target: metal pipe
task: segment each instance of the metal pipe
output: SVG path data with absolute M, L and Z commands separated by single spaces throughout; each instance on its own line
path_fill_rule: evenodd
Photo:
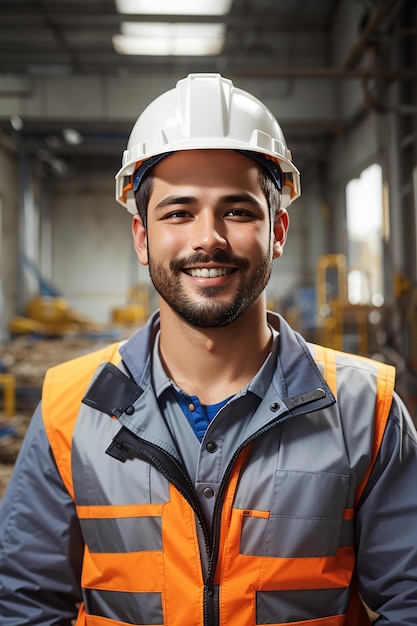
M 390 13 L 394 8 L 397 13 L 403 4 L 404 4 L 405 0 L 390 0 L 386 5 L 376 12 L 347 56 L 345 60 L 342 64 L 342 69 L 345 70 L 353 69 L 358 64 L 363 52 L 367 45 L 369 40 Z

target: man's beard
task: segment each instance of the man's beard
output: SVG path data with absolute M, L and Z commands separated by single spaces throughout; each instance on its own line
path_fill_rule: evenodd
M 160 264 L 154 263 L 148 249 L 149 267 L 150 277 L 155 288 L 163 300 L 184 320 L 192 326 L 202 328 L 217 328 L 226 326 L 233 322 L 249 310 L 264 290 L 269 280 L 272 270 L 272 258 L 270 254 L 266 254 L 255 268 L 249 272 L 249 263 L 247 259 L 230 255 L 223 251 L 218 251 L 211 256 L 198 253 L 184 259 L 173 259 L 169 265 L 169 270 Z M 230 267 L 236 267 L 240 275 L 239 284 L 233 300 L 229 302 L 222 302 L 221 298 L 224 288 L 220 286 L 206 287 L 194 287 L 195 291 L 201 295 L 202 301 L 196 302 L 186 294 L 181 282 L 182 268 L 198 265 L 202 266 L 211 262 Z

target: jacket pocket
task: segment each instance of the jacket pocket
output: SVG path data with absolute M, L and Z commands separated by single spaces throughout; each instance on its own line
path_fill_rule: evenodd
M 344 518 L 349 486 L 349 475 L 320 472 L 310 472 L 287 470 L 280 470 L 276 472 L 268 518 L 251 515 L 244 516 L 242 522 L 241 553 L 261 556 L 289 558 L 325 557 L 335 555 L 340 545 L 346 545 L 346 536 L 353 535 L 346 526 L 353 526 L 353 521 Z

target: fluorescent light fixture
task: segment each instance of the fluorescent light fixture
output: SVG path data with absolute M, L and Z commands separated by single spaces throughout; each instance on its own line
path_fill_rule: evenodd
M 119 13 L 128 14 L 167 15 L 224 15 L 229 12 L 233 0 L 116 0 L 116 8 Z
M 164 56 L 211 56 L 220 54 L 223 48 L 225 37 L 225 24 L 219 23 L 212 24 L 188 23 L 174 23 L 152 22 L 148 23 L 130 22 L 122 22 L 121 27 L 121 34 L 113 35 L 113 44 L 117 53 L 128 55 Z

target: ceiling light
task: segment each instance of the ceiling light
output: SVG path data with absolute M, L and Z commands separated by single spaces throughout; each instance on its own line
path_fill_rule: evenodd
M 83 137 L 76 129 L 70 128 L 66 128 L 62 130 L 62 134 L 67 144 L 72 145 L 80 145 L 83 141 Z
M 116 8 L 119 13 L 128 14 L 169 15 L 224 15 L 229 12 L 233 0 L 137 0 L 116 0 Z
M 121 34 L 113 35 L 113 44 L 116 51 L 120 54 L 156 56 L 210 56 L 220 54 L 223 48 L 225 37 L 225 24 L 157 23 L 147 23 L 125 22 L 121 24 Z
M 13 129 L 17 132 L 19 132 L 23 127 L 23 121 L 21 117 L 17 115 L 12 115 L 10 118 L 10 123 Z

